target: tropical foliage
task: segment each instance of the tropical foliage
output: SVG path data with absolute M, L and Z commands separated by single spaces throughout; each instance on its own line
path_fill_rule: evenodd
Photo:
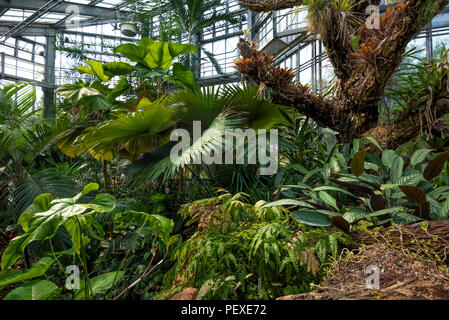
M 390 5 L 376 30 L 367 28 L 353 11 L 360 4 L 347 0 L 306 0 L 310 31 L 318 32 L 336 72 L 336 81 L 322 93 L 314 93 L 313 86 L 298 83 L 294 70 L 276 65 L 277 60 L 245 37 L 238 45 L 240 55 L 233 67 L 242 74 L 242 81 L 234 84 L 204 85 L 197 79 L 203 53 L 221 74 L 221 66 L 198 41 L 198 34 L 218 23 L 241 24 L 235 13 L 216 13 L 220 1 L 175 0 L 153 1 L 131 0 L 130 20 L 138 23 L 141 40 L 113 47 L 114 62 L 85 59 L 74 70 L 79 81 L 59 86 L 55 119 L 45 118 L 36 106 L 36 89 L 25 82 L 0 87 L 0 298 L 7 300 L 140 300 L 173 298 L 187 289 L 197 289 L 197 299 L 275 299 L 282 296 L 309 292 L 324 282 L 330 271 L 366 244 L 358 236 L 376 233 L 384 236 L 394 228 L 427 231 L 430 224 L 441 231 L 449 216 L 449 120 L 443 108 L 448 100 L 448 53 L 443 47 L 433 59 L 414 59 L 415 50 L 405 50 L 405 40 L 412 32 L 405 22 L 415 20 L 419 27 L 424 20 L 403 18 L 415 10 L 402 3 Z M 273 154 L 276 170 L 264 175 L 265 166 L 250 159 L 250 155 Z M 243 6 L 264 11 L 278 7 L 282 1 L 239 1 Z M 391 40 L 393 21 L 404 21 L 396 49 L 379 50 Z M 447 266 L 447 241 L 442 249 L 426 256 L 438 256 L 438 263 Z M 149 29 L 147 16 L 159 15 L 159 34 Z M 82 51 L 72 51 L 78 57 L 86 57 Z

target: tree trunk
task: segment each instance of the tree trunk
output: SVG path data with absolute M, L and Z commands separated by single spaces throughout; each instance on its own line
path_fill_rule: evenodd
M 105 193 L 110 193 L 109 186 L 109 178 L 107 170 L 107 161 L 103 159 L 102 162 L 102 166 L 104 182 L 104 187 Z
M 323 127 L 327 127 L 338 132 L 340 142 L 351 142 L 355 137 L 371 136 L 385 147 L 394 148 L 418 135 L 422 131 L 423 123 L 422 114 L 430 102 L 426 101 L 392 123 L 385 125 L 379 124 L 378 105 L 384 93 L 385 87 L 401 62 L 407 45 L 433 17 L 445 7 L 449 0 L 404 0 L 388 9 L 381 20 L 381 28 L 372 31 L 367 29 L 363 17 L 359 23 L 347 17 L 364 16 L 366 7 L 371 4 L 378 5 L 380 1 L 362 0 L 356 2 L 349 12 L 341 12 L 331 3 L 309 5 L 309 29 L 319 34 L 337 78 L 335 94 L 332 98 L 325 99 L 322 95 L 311 93 L 309 87 L 294 82 L 294 74 L 288 69 L 283 69 L 272 65 L 273 58 L 258 50 L 255 43 L 241 38 L 238 47 L 242 58 L 236 62 L 236 68 L 260 86 L 262 96 L 270 88 L 274 90 L 272 102 L 295 108 L 298 112 L 311 118 Z M 250 10 L 261 12 L 283 9 L 302 4 L 302 1 L 286 0 L 239 0 L 240 5 Z M 432 103 L 430 111 L 437 119 L 449 111 L 449 86 L 445 77 L 441 92 L 433 92 Z M 363 36 L 367 40 L 361 43 L 359 48 L 353 49 L 350 41 L 355 36 Z M 427 122 L 427 127 L 434 124 Z

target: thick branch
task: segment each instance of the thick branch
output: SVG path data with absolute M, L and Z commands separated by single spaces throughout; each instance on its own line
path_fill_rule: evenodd
M 286 82 L 277 82 L 272 80 L 272 75 L 270 75 L 269 57 L 260 52 L 256 49 L 254 44 L 245 39 L 240 39 L 238 46 L 241 56 L 249 61 L 242 61 L 245 65 L 245 69 L 244 73 L 249 76 L 252 80 L 262 88 L 271 87 L 274 91 L 273 102 L 279 104 L 293 107 L 300 113 L 310 117 L 321 126 L 328 127 L 337 130 L 340 122 L 339 118 L 331 111 L 335 108 L 332 101 L 323 98 L 322 96 L 311 93 L 309 88 L 300 84 L 294 84 L 290 81 Z
M 299 112 L 310 117 L 319 124 L 340 132 L 342 142 L 349 142 L 354 138 L 368 133 L 389 146 L 397 145 L 417 135 L 420 129 L 420 115 L 415 114 L 397 122 L 394 126 L 378 126 L 378 103 L 383 95 L 385 86 L 401 62 L 407 45 L 433 17 L 443 9 L 449 0 L 404 0 L 388 11 L 381 20 L 381 28 L 374 30 L 367 30 L 363 24 L 358 27 L 349 26 L 348 15 L 338 11 L 331 3 L 321 2 L 309 8 L 309 29 L 319 33 L 337 77 L 335 96 L 334 100 L 328 100 L 319 95 L 311 94 L 307 87 L 300 84 L 294 84 L 290 81 L 273 81 L 274 75 L 282 74 L 279 70 L 274 71 L 266 66 L 270 64 L 270 59 L 262 55 L 247 41 L 241 41 L 238 45 L 241 55 L 250 61 L 242 61 L 240 71 L 248 76 L 264 90 L 269 87 L 275 90 L 273 98 L 274 102 L 293 107 Z M 240 5 L 257 12 L 281 9 L 298 5 L 302 1 L 280 0 L 239 0 Z M 369 4 L 378 4 L 379 0 L 359 0 L 352 9 L 352 13 L 363 13 Z M 352 49 L 350 38 L 353 33 L 363 36 L 363 41 L 357 50 Z M 435 105 L 437 114 L 447 112 L 447 108 L 442 101 Z M 359 28 L 364 28 L 361 35 Z
M 300 85 L 289 85 L 281 88 L 277 88 L 272 100 L 273 102 L 281 105 L 290 106 L 294 108 L 301 114 L 309 117 L 322 127 L 328 127 L 339 132 L 340 118 L 334 111 L 335 109 L 333 102 L 322 97 L 322 96 L 310 93 L 307 88 Z
M 404 143 L 414 138 L 428 128 L 428 126 L 432 126 L 433 124 L 429 122 L 429 114 L 430 112 L 434 121 L 449 112 L 449 98 L 439 98 L 430 109 L 425 107 L 424 105 L 417 111 L 410 115 L 390 125 L 377 126 L 364 134 L 364 136 L 371 136 L 383 146 L 390 148 L 395 148 Z
M 302 4 L 303 0 L 238 0 L 238 3 L 243 7 L 249 10 L 256 12 L 268 12 L 290 8 L 297 6 Z
M 384 33 L 381 40 L 376 47 L 372 48 L 372 60 L 361 62 L 358 66 L 354 66 L 350 79 L 342 84 L 340 100 L 346 100 L 344 108 L 355 110 L 360 113 L 372 113 L 377 112 L 377 104 L 381 96 L 388 81 L 394 73 L 401 62 L 407 45 L 420 31 L 428 21 L 432 17 L 441 11 L 449 1 L 447 0 L 410 0 L 402 3 L 394 9 L 393 13 L 384 27 Z
M 329 60 L 334 68 L 334 72 L 340 80 L 344 80 L 348 79 L 352 71 L 354 63 L 354 58 L 350 54 L 352 49 L 350 42 L 350 35 L 348 34 L 347 23 L 342 14 L 331 6 L 326 8 L 328 14 L 325 21 L 320 19 L 314 23 L 318 24 L 315 29 L 320 35 L 322 43 L 326 50 Z

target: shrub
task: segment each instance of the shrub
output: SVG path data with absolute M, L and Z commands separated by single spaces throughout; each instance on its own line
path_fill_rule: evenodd
M 339 244 L 348 242 L 350 238 L 343 233 L 322 229 L 311 229 L 290 220 L 287 210 L 280 207 L 263 209 L 264 200 L 252 205 L 246 202 L 247 195 L 241 193 L 233 195 L 221 190 L 222 194 L 214 198 L 199 200 L 183 206 L 179 213 L 193 218 L 187 223 L 199 222 L 199 230 L 192 238 L 178 245 L 171 258 L 176 263 L 164 278 L 164 290 L 156 298 L 163 299 L 186 287 L 200 288 L 199 299 L 270 299 L 289 294 L 311 291 L 312 284 L 320 281 L 324 274 L 324 266 L 331 257 L 336 257 L 339 252 Z

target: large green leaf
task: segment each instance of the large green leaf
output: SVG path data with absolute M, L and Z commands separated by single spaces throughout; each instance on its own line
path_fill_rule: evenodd
M 54 200 L 51 194 L 45 193 L 47 194 L 42 194 L 35 198 L 33 202 L 20 216 L 18 220 L 18 224 L 20 224 L 25 232 L 28 232 L 30 225 L 29 223 L 32 218 L 36 213 L 40 212 L 44 212 L 50 209 L 50 202 Z
M 396 224 L 408 224 L 416 222 L 422 220 L 422 219 L 414 215 L 403 212 L 399 212 L 401 213 L 395 213 L 393 216 L 393 222 Z
M 324 201 L 327 205 L 329 205 L 338 211 L 339 211 L 339 209 L 336 202 L 336 199 L 330 195 L 330 194 L 325 191 L 319 191 L 319 195 L 320 199 Z
M 393 208 L 389 208 L 375 211 L 372 212 L 367 214 L 367 217 L 372 217 L 381 216 L 387 214 L 388 214 L 392 215 L 396 213 L 403 212 L 407 209 L 403 207 L 391 207 Z
M 343 218 L 347 220 L 351 224 L 356 222 L 359 220 L 366 218 L 369 213 L 365 208 L 353 208 L 349 210 L 343 215 Z
M 13 284 L 21 281 L 30 279 L 42 276 L 54 262 L 54 259 L 49 257 L 43 257 L 37 262 L 27 271 L 23 273 L 16 274 L 0 279 L 0 291 L 5 287 L 11 284 Z
M 305 202 L 305 201 L 293 199 L 283 199 L 275 201 L 268 203 L 267 203 L 261 206 L 261 208 L 266 208 L 276 206 L 281 206 L 290 205 L 288 206 L 294 205 L 298 205 L 298 206 L 307 208 L 314 209 L 314 206 Z
M 119 53 L 121 54 L 130 60 L 134 62 L 142 62 L 145 57 L 146 53 L 147 50 L 143 47 L 132 43 L 127 43 L 118 46 L 113 49 L 114 54 L 115 53 Z
M 11 266 L 21 257 L 26 246 L 33 241 L 40 241 L 48 239 L 54 236 L 64 221 L 64 219 L 61 215 L 61 211 L 48 211 L 43 214 L 45 215 L 39 214 L 34 215 L 29 228 L 28 232 L 13 239 L 3 253 L 1 261 L 2 272 L 6 271 Z
M 369 136 L 367 137 L 362 138 L 362 141 L 367 141 L 374 145 L 375 146 L 382 152 L 383 152 L 383 148 L 380 145 L 373 137 Z
M 400 177 L 400 178 L 396 180 L 396 184 L 401 185 L 416 185 L 421 181 L 424 179 L 422 174 L 420 173 L 412 173 L 414 174 L 404 175 Z
M 443 204 L 441 210 L 440 215 L 442 218 L 446 218 L 448 216 L 449 212 L 449 196 Z
M 110 101 L 114 101 L 117 98 L 123 95 L 133 89 L 130 85 L 126 79 L 127 78 L 122 78 L 116 86 L 108 93 L 107 97 Z
M 90 183 L 83 187 L 83 188 L 82 192 L 81 192 L 74 197 L 75 201 L 78 201 L 81 197 L 86 195 L 91 192 L 99 190 L 99 184 L 97 183 Z
M 85 96 L 83 97 L 78 101 L 83 107 L 86 112 L 89 113 L 99 110 L 103 110 L 108 108 L 112 106 L 111 102 L 106 96 L 100 95 L 88 95 L 90 96 Z
M 341 188 L 336 187 L 332 186 L 321 186 L 313 189 L 312 191 L 334 191 L 343 193 L 349 195 L 353 197 L 357 197 L 354 194 L 348 191 Z
M 59 199 L 53 200 L 49 203 L 47 211 L 30 214 L 27 212 L 26 218 L 22 219 L 27 229 L 26 233 L 13 239 L 3 253 L 1 260 L 1 267 L 3 272 L 16 262 L 22 255 L 26 246 L 33 241 L 42 241 L 53 237 L 57 232 L 60 226 L 73 217 L 79 217 L 89 209 L 99 212 L 111 212 L 115 207 L 115 200 L 110 194 L 98 195 L 93 202 L 86 204 L 77 204 L 76 202 L 84 195 L 90 192 L 98 189 L 98 184 L 93 183 L 86 186 L 81 193 L 72 198 Z
M 110 81 L 110 77 L 106 75 L 104 70 L 103 65 L 101 62 L 93 60 L 86 60 L 88 61 L 84 61 L 89 65 L 87 66 L 82 66 L 77 68 L 81 74 L 87 73 L 93 75 L 97 77 L 99 81 L 104 82 Z
M 60 298 L 60 289 L 53 283 L 49 281 L 45 280 L 33 280 L 11 291 L 3 300 L 51 300 Z
M 259 93 L 259 85 L 251 86 L 244 83 L 242 87 L 235 85 L 227 86 L 220 89 L 223 98 L 222 105 L 229 105 L 230 109 L 238 113 L 245 121 L 245 126 L 254 130 L 265 129 L 269 130 L 276 125 L 288 122 L 282 115 L 280 110 L 284 108 L 266 99 L 261 99 Z
M 193 88 L 195 85 L 195 80 L 193 72 L 180 63 L 174 63 L 173 66 L 173 74 L 165 79 L 168 81 L 173 82 L 173 83 L 182 85 L 188 88 Z
M 410 160 L 410 164 L 413 166 L 424 161 L 424 160 L 428 154 L 428 153 L 432 151 L 431 149 L 417 149 L 413 154 Z
M 194 45 L 190 44 L 183 44 L 179 43 L 169 42 L 168 49 L 170 54 L 174 59 L 182 54 L 192 52 L 198 52 L 198 50 Z
M 95 296 L 101 294 L 105 294 L 107 290 L 108 290 L 123 277 L 124 273 L 123 271 L 114 271 L 108 273 L 97 276 L 93 278 L 89 279 L 90 285 L 92 291 L 92 295 Z M 85 289 L 85 283 L 83 280 L 80 284 L 80 288 L 75 292 L 75 300 L 86 300 Z
M 137 65 L 136 63 L 135 69 L 137 70 L 138 74 L 141 78 L 150 78 L 167 76 L 169 74 L 169 70 L 164 70 L 152 69 L 142 63 L 138 63 Z
M 398 156 L 395 151 L 391 150 L 385 150 L 382 154 L 382 162 L 387 168 L 391 168 L 393 161 Z
M 156 42 L 151 39 L 145 38 L 134 44 L 124 44 L 119 46 L 114 49 L 114 53 L 119 53 L 126 57 L 132 61 L 144 64 L 151 69 L 157 69 L 168 70 L 172 64 L 174 59 L 180 55 L 180 54 L 198 51 L 195 46 L 188 44 L 165 42 Z
M 393 183 L 397 183 L 398 179 L 402 176 L 404 162 L 402 158 L 398 156 L 393 159 L 393 160 L 390 171 L 390 179 Z
M 129 64 L 125 62 L 111 62 L 103 64 L 103 67 L 105 74 L 112 78 L 113 76 L 117 76 L 119 75 L 121 76 L 126 75 L 134 71 L 134 68 Z
M 76 102 L 80 101 L 83 97 L 88 96 L 92 96 L 101 95 L 101 93 L 96 89 L 92 88 L 88 86 L 90 84 L 86 83 L 77 83 L 75 84 L 67 84 L 60 87 L 56 90 L 58 94 L 71 100 L 74 102 Z
M 161 238 L 166 245 L 168 243 L 170 234 L 173 230 L 174 224 L 173 220 L 167 218 L 157 214 L 151 214 L 143 212 L 131 211 L 127 211 L 133 215 L 135 220 L 138 225 L 143 226 L 147 224 L 156 232 L 157 236 Z
M 141 154 L 148 151 L 152 148 L 162 145 L 168 142 L 173 124 L 172 112 L 169 108 L 165 106 L 167 98 L 162 98 L 151 103 L 148 99 L 142 99 L 139 105 L 139 110 L 133 113 L 122 114 L 118 114 L 115 119 L 104 123 L 98 126 L 88 128 L 85 134 L 78 138 L 77 145 L 79 152 L 86 152 L 92 150 L 96 151 L 103 150 L 115 150 L 128 159 L 134 160 Z
M 90 203 L 86 204 L 82 204 L 80 205 L 86 208 L 91 209 L 97 212 L 103 212 L 101 213 L 107 212 L 105 213 L 111 212 L 114 210 L 116 203 L 115 197 L 109 194 L 100 194 L 96 196 L 96 198 Z

